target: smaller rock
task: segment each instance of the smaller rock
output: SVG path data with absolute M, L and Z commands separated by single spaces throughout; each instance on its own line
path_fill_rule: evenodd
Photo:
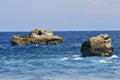
M 112 54 L 113 50 L 111 37 L 107 34 L 102 34 L 100 35 L 99 35 L 95 37 L 90 38 L 83 43 L 81 47 L 82 56 L 84 57 L 91 56 L 104 56 L 109 57 L 107 56 L 112 56 Z

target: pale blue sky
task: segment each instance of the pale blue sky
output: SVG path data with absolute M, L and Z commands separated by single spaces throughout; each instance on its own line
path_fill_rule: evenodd
M 45 28 L 50 29 L 54 31 L 72 31 L 91 30 L 120 30 L 120 0 L 0 0 L 0 31 L 29 31 L 36 28 Z

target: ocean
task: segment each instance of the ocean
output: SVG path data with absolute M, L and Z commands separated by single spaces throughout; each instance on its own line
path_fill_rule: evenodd
M 30 33 L 28 32 L 0 32 L 0 80 L 120 80 L 120 31 L 60 31 L 56 32 L 53 32 L 57 35 L 59 35 L 63 36 L 65 42 L 59 45 L 45 45 L 37 44 L 31 45 L 15 46 L 11 46 L 10 42 L 12 38 L 13 35 L 27 35 Z M 78 57 L 81 55 L 80 48 L 82 43 L 89 38 L 93 36 L 96 36 L 100 34 L 106 34 L 106 33 L 110 35 L 112 38 L 112 44 L 114 48 L 113 56 L 109 57 L 96 57 L 98 56 L 90 57 L 84 57 L 86 58 Z

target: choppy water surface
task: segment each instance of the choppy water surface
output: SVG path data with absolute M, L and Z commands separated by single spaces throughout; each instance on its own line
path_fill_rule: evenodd
M 60 45 L 33 45 L 15 46 L 11 46 L 10 41 L 12 37 L 12 35 L 16 34 L 21 35 L 26 35 L 29 33 L 17 32 L 1 32 L 0 35 L 0 80 L 119 80 L 120 78 L 120 31 L 85 31 L 81 31 L 77 32 L 56 32 L 54 33 L 64 37 L 64 43 Z M 114 50 L 113 55 L 112 57 L 88 57 L 84 58 L 78 56 L 82 53 L 80 53 L 80 47 L 83 41 L 90 37 L 95 36 L 99 34 L 105 34 L 103 33 L 107 33 L 111 35 L 112 37 Z

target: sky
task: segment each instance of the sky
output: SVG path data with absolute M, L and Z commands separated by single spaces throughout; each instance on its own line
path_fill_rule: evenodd
M 0 31 L 30 31 L 37 28 L 42 28 L 49 29 L 53 31 L 78 31 L 105 30 L 120 30 L 120 0 L 0 0 Z

